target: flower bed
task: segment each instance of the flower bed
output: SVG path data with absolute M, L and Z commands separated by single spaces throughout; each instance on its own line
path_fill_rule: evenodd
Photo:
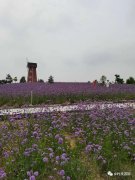
M 122 173 L 129 172 L 128 177 L 135 179 L 135 118 L 134 111 L 130 108 L 118 108 L 114 107 L 110 109 L 100 109 L 97 107 L 86 112 L 85 111 L 75 112 L 62 112 L 44 113 L 29 115 L 29 114 L 9 116 L 2 116 L 0 123 L 0 179 L 10 180 L 19 179 L 37 179 L 35 180 L 53 179 L 57 180 L 64 179 L 68 180 L 97 179 L 104 179 L 109 177 L 107 176 L 117 176 L 116 172 Z M 124 174 L 120 174 L 120 176 L 124 176 Z
M 92 84 L 88 83 L 55 83 L 51 84 L 43 83 L 15 83 L 17 84 L 12 84 L 0 85 L 0 106 L 6 105 L 7 106 L 16 106 L 14 107 L 23 106 L 27 106 L 31 104 L 35 105 L 42 104 L 60 104 L 64 103 L 69 104 L 78 102 L 91 101 L 112 101 L 131 100 L 135 100 L 135 85 L 125 85 L 127 84 L 120 85 L 114 84 L 116 85 L 112 85 L 108 88 L 104 86 L 98 85 L 93 87 Z

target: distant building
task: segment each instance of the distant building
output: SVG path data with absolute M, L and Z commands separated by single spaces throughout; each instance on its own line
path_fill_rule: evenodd
M 28 71 L 27 82 L 37 82 L 37 72 L 36 74 L 37 63 L 33 63 L 29 62 L 27 64 Z

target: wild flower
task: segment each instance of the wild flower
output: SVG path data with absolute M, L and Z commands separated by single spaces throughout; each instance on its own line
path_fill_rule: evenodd
M 56 161 L 59 161 L 60 160 L 60 156 L 56 156 Z
M 7 158 L 10 156 L 10 152 L 5 151 L 4 153 L 3 151 L 3 155 L 6 159 Z
M 29 177 L 29 180 L 36 180 L 36 177 L 33 175 Z
M 60 137 L 58 140 L 59 145 L 60 144 L 63 144 L 63 138 Z
M 49 160 L 47 157 L 44 157 L 43 160 L 43 162 L 47 163 Z
M 60 137 L 59 133 L 58 135 L 57 133 L 55 136 L 55 140 L 56 138 L 58 140 Z
M 38 132 L 36 131 L 35 131 L 31 134 L 35 137 L 39 136 L 38 135 Z
M 31 171 L 27 171 L 27 175 L 29 178 L 29 180 L 36 180 L 36 178 L 39 174 L 38 171 L 33 172 L 32 169 Z
M 54 157 L 54 153 L 49 153 L 50 160 L 51 159 Z
M 89 153 L 92 149 L 92 145 L 87 145 L 85 149 L 86 153 Z
M 57 173 L 61 176 L 64 176 L 65 175 L 65 171 L 63 170 L 61 170 Z
M 5 172 L 1 167 L 0 169 L 0 179 L 3 179 L 7 176 Z
M 52 148 L 48 148 L 49 151 L 52 152 L 53 152 L 53 149 Z

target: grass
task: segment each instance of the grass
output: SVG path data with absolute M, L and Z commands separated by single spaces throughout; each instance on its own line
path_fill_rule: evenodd
M 51 95 L 33 95 L 32 102 L 33 105 L 50 104 L 60 104 L 69 103 L 71 104 L 81 102 L 90 101 L 88 102 L 97 101 L 111 101 L 118 102 L 124 100 L 134 100 L 135 98 L 135 94 L 133 93 L 126 93 L 122 92 L 124 93 L 114 93 L 116 94 L 111 93 L 93 94 L 80 94 L 69 94 Z M 0 106 L 11 106 L 18 107 L 27 106 L 31 104 L 31 97 L 29 96 L 8 96 L 0 96 Z

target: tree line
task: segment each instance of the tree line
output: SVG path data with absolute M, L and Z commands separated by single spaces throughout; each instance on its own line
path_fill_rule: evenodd
M 132 77 L 131 76 L 127 79 L 126 80 L 124 83 L 124 79 L 120 77 L 120 75 L 119 74 L 115 74 L 115 82 L 113 83 L 118 84 L 125 84 L 123 83 L 130 84 L 135 84 L 135 79 Z M 102 75 L 100 79 L 100 83 L 104 85 L 105 84 L 110 81 L 106 79 L 108 78 L 104 75 Z
M 7 74 L 5 79 L 0 80 L 0 84 L 7 84 L 15 82 L 15 84 L 18 80 L 18 78 L 16 77 L 13 78 L 10 74 Z M 26 83 L 26 80 L 25 76 L 22 76 L 19 81 L 21 83 Z M 52 75 L 50 77 L 49 75 L 48 82 L 49 83 L 53 83 L 54 81 L 54 79 Z M 38 79 L 38 82 L 44 82 L 44 80 L 42 79 Z
M 135 84 L 135 79 L 132 77 L 130 76 L 124 83 L 124 79 L 120 77 L 120 76 L 119 74 L 115 74 L 115 82 L 113 83 L 118 84 L 125 84 L 123 83 L 130 84 Z M 18 78 L 16 77 L 13 78 L 10 74 L 7 74 L 5 79 L 0 80 L 0 84 L 4 84 L 11 83 L 15 82 L 15 84 L 18 80 Z M 100 79 L 100 81 L 95 80 L 97 84 L 98 83 L 104 85 L 108 83 L 110 83 L 106 76 L 104 75 L 102 75 Z M 52 83 L 54 83 L 54 77 L 51 75 L 50 75 L 47 82 L 51 84 Z M 22 76 L 19 81 L 21 83 L 25 83 L 26 81 L 26 80 L 25 76 Z M 38 79 L 38 82 L 44 82 L 44 80 L 42 79 Z M 90 82 L 89 80 L 88 82 Z

